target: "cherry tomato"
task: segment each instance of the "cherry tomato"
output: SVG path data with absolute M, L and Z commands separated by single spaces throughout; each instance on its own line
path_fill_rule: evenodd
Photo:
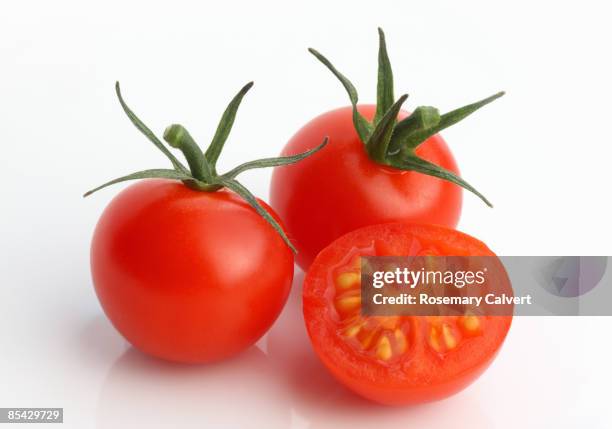
M 276 167 L 272 178 L 270 200 L 271 205 L 285 223 L 287 231 L 298 251 L 296 262 L 306 270 L 320 251 L 338 237 L 355 229 L 369 225 L 399 221 L 437 224 L 452 227 L 457 225 L 461 211 L 462 191 L 460 187 L 447 181 L 413 171 L 398 170 L 373 161 L 366 152 L 353 124 L 351 107 L 345 107 L 325 113 L 311 121 L 294 135 L 283 150 L 282 155 L 292 155 L 313 147 L 314 143 L 328 136 L 330 141 L 326 148 L 290 168 Z M 436 134 L 428 139 L 416 149 L 416 153 L 422 158 L 458 175 L 458 167 L 448 147 L 442 138 Z M 358 109 L 366 119 L 372 120 L 376 107 L 372 105 L 361 105 Z M 399 120 L 409 115 L 405 112 L 400 112 Z
M 165 359 L 183 362 L 206 362 L 220 359 L 244 350 L 258 340 L 277 318 L 288 296 L 293 276 L 293 254 L 278 232 L 243 199 L 226 188 L 215 192 L 201 192 L 190 189 L 179 182 L 153 179 L 141 181 L 127 188 L 111 201 L 97 224 L 91 248 L 91 265 L 95 290 L 105 312 L 118 331 L 134 346 L 144 352 Z M 272 213 L 267 204 L 258 202 Z
M 361 396 L 380 403 L 393 405 L 410 404 L 441 399 L 460 391 L 478 377 L 490 364 L 499 350 L 511 325 L 512 316 L 463 315 L 459 316 L 365 316 L 361 315 L 360 256 L 383 255 L 387 256 L 420 255 L 495 256 L 483 243 L 465 234 L 439 226 L 394 223 L 362 228 L 339 238 L 319 254 L 306 275 L 303 292 L 303 308 L 306 326 L 316 353 L 335 378 Z

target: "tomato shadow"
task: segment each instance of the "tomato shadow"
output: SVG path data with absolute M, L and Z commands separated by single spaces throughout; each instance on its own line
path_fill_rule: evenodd
M 267 356 L 258 348 L 254 346 L 236 357 L 219 363 L 204 365 L 187 365 L 168 362 L 147 356 L 131 347 L 112 365 L 99 394 L 96 416 L 97 428 L 138 427 L 178 427 L 182 428 L 201 427 L 251 427 L 255 428 L 288 427 L 291 422 L 290 406 L 282 389 L 276 371 Z
M 331 377 L 312 349 L 304 323 L 302 312 L 302 301 L 301 297 L 304 272 L 296 270 L 294 282 L 288 301 L 282 313 L 277 321 L 266 336 L 266 344 L 267 354 L 278 370 L 282 373 L 289 392 L 295 401 L 300 404 L 327 402 L 333 400 L 335 408 L 340 404 L 365 406 L 369 404 L 340 385 Z
M 491 428 L 495 425 L 479 405 L 477 397 L 468 394 L 469 389 L 443 401 L 408 407 L 390 407 L 377 404 L 362 398 L 344 387 L 333 378 L 317 357 L 311 346 L 303 320 L 301 294 L 304 275 L 301 271 L 296 273 L 292 291 L 285 308 L 279 319 L 267 335 L 267 353 L 276 368 L 283 376 L 286 390 L 296 412 L 301 418 L 307 421 L 309 428 L 352 429 L 379 427 L 407 427 L 405 425 L 427 427 L 461 427 L 462 422 L 469 422 L 470 428 Z
M 120 355 L 126 351 L 130 346 L 115 329 L 107 318 L 102 314 L 95 316 L 85 323 L 76 340 L 76 347 L 78 351 L 79 359 L 86 360 L 87 363 L 95 367 L 108 366 L 109 362 L 113 362 Z

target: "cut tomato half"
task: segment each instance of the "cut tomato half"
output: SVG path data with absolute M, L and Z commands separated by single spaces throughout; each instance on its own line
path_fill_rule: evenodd
M 467 314 L 458 316 L 367 316 L 361 315 L 360 256 L 403 256 L 426 255 L 471 256 L 496 256 L 483 242 L 460 232 L 438 226 L 394 223 L 367 227 L 354 231 L 339 238 L 320 253 L 306 275 L 303 293 L 303 308 L 307 329 L 314 348 L 323 363 L 339 381 L 361 396 L 380 403 L 393 405 L 408 404 L 438 400 L 458 392 L 478 377 L 492 361 L 503 343 L 512 321 L 512 316 L 492 316 Z

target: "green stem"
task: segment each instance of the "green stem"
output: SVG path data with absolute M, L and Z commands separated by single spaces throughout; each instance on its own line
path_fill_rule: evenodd
M 213 175 L 204 154 L 186 129 L 182 125 L 174 124 L 166 128 L 164 132 L 163 138 L 169 145 L 182 151 L 189 165 L 192 176 L 198 180 L 210 183 L 213 181 Z
M 214 137 L 205 154 L 188 132 L 182 125 L 174 124 L 166 128 L 163 138 L 169 145 L 182 151 L 189 165 L 189 171 L 133 112 L 129 109 L 122 99 L 118 82 L 116 88 L 118 97 L 125 112 L 136 127 L 168 157 L 174 166 L 174 170 L 166 169 L 152 169 L 140 171 L 114 179 L 85 193 L 84 197 L 106 187 L 115 184 L 133 180 L 156 178 L 181 181 L 186 186 L 197 191 L 208 192 L 214 192 L 225 187 L 239 195 L 260 215 L 274 228 L 292 251 L 296 250 L 280 225 L 259 201 L 239 182 L 234 178 L 241 172 L 256 168 L 286 165 L 300 161 L 320 150 L 327 144 L 327 136 L 320 145 L 306 152 L 291 156 L 271 158 L 266 158 L 244 163 L 223 175 L 217 174 L 215 166 L 231 130 L 240 102 L 254 83 L 250 82 L 242 88 L 229 104 L 222 117 Z
M 395 126 L 399 112 L 408 95 L 404 94 L 395 102 L 379 121 L 366 145 L 371 158 L 378 163 L 385 163 L 387 158 L 389 142 L 390 142 Z
M 406 171 L 413 171 L 442 179 L 458 185 L 475 194 L 487 205 L 492 205 L 483 195 L 457 175 L 417 156 L 415 150 L 418 146 L 432 136 L 462 120 L 484 106 L 504 95 L 503 91 L 476 102 L 459 108 L 442 115 L 435 107 L 425 106 L 416 107 L 413 114 L 398 122 L 397 117 L 402 104 L 407 96 L 403 96 L 394 103 L 393 73 L 388 54 L 384 32 L 379 28 L 378 72 L 376 109 L 373 121 L 369 121 L 358 112 L 358 94 L 354 85 L 325 57 L 313 48 L 308 49 L 321 63 L 331 71 L 344 87 L 348 94 L 351 102 L 354 128 L 365 146 L 365 150 L 372 161 Z

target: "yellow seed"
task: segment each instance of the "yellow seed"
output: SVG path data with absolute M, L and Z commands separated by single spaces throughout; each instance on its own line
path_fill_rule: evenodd
M 360 285 L 360 275 L 356 273 L 352 272 L 346 272 L 339 275 L 336 279 L 336 285 L 342 289 L 346 289 L 354 287 Z
M 394 334 L 396 342 L 397 349 L 399 353 L 403 353 L 406 351 L 407 347 L 407 340 L 404 334 L 400 329 L 395 329 Z
M 392 356 L 392 351 L 390 342 L 387 336 L 382 336 L 378 342 L 376 349 L 376 355 L 378 359 L 385 360 L 389 360 Z
M 452 349 L 456 347 L 457 345 L 457 340 L 453 334 L 450 328 L 447 324 L 443 324 L 442 331 L 444 339 L 447 349 Z
M 463 321 L 463 325 L 466 330 L 473 332 L 478 330 L 480 326 L 480 322 L 478 317 L 473 315 L 471 316 L 466 316 Z
M 350 325 L 344 330 L 344 335 L 348 337 L 354 337 L 358 334 L 361 329 L 363 322 L 360 321 L 360 322 Z
M 341 312 L 349 312 L 354 310 L 360 307 L 361 303 L 361 298 L 358 294 L 358 296 L 350 296 L 342 298 L 336 300 L 336 309 Z
M 436 351 L 439 352 L 441 348 L 440 349 L 440 344 L 438 338 L 438 333 L 435 328 L 432 327 L 430 331 L 429 342 L 430 346 Z

